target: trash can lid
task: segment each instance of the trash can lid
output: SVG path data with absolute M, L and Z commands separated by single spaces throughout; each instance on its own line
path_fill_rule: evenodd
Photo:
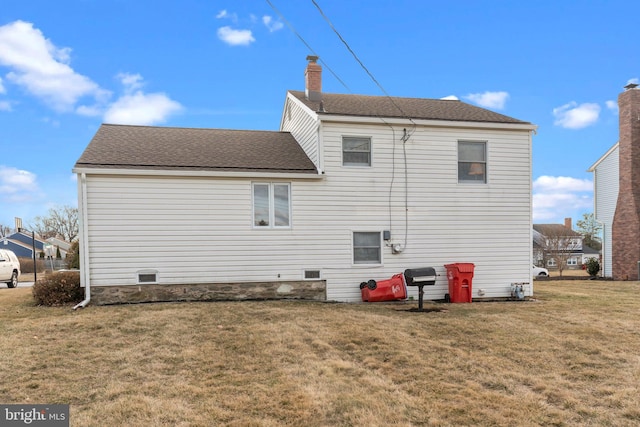
M 472 263 L 453 263 L 451 264 L 446 264 L 445 267 L 448 270 L 452 269 L 456 269 L 460 272 L 465 273 L 473 273 L 475 265 Z

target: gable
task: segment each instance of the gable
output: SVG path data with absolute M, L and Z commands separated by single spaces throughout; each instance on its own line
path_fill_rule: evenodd
M 103 124 L 99 129 L 75 165 L 76 168 L 128 169 L 240 171 L 285 173 L 287 172 L 317 174 L 317 169 L 289 132 L 158 127 Z

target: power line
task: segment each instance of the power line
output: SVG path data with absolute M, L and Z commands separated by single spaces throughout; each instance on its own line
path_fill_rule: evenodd
M 404 128 L 404 134 L 401 139 L 403 143 L 405 198 L 405 217 L 404 246 L 406 249 L 408 238 L 408 175 L 407 166 L 406 143 L 416 129 L 417 125 L 394 101 L 361 61 L 333 26 L 317 4 L 312 0 L 313 2 L 352 54 L 373 80 L 394 105 L 413 125 L 412 131 L 408 132 Z M 270 0 L 265 0 L 269 5 L 280 18 L 306 47 L 311 51 L 330 72 L 345 88 L 351 95 L 354 95 L 353 91 L 347 85 L 331 68 L 300 34 L 297 31 L 294 27 L 275 6 Z M 393 146 L 392 147 L 392 168 L 391 179 L 388 198 L 389 206 L 389 226 L 392 230 L 392 200 L 393 188 L 395 181 L 395 162 L 396 140 L 396 133 L 394 127 L 374 111 L 374 115 L 383 123 L 391 129 Z M 356 99 L 362 104 L 365 105 L 361 98 L 356 95 Z
M 284 16 L 272 3 L 270 0 L 265 0 L 270 6 L 278 15 L 280 18 L 298 38 L 315 56 L 319 57 L 320 61 L 327 70 L 351 93 L 353 93 L 346 84 L 331 68 L 313 48 L 306 41 L 296 30 L 293 26 Z
M 321 15 L 348 50 L 359 64 L 384 94 L 392 103 L 413 125 L 415 130 L 416 126 L 417 126 L 410 116 L 405 113 L 402 109 L 387 92 L 384 88 L 375 77 L 364 64 L 357 55 L 333 24 L 315 0 L 311 0 Z

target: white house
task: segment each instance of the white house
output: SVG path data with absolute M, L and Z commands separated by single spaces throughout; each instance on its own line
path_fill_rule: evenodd
M 73 169 L 78 176 L 82 281 L 89 299 L 97 303 L 181 299 L 300 298 L 359 302 L 361 281 L 386 279 L 408 268 L 434 267 L 439 274 L 435 285 L 425 287 L 425 299 L 442 299 L 449 290 L 444 265 L 453 262 L 474 262 L 473 298 L 510 297 L 511 283 L 531 282 L 532 247 L 531 192 L 531 143 L 535 125 L 455 100 L 380 97 L 321 93 L 321 67 L 310 56 L 304 92 L 289 91 L 286 95 L 279 132 L 102 125 Z M 418 289 L 410 288 L 409 294 L 416 297 Z
M 594 214 L 596 219 L 602 226 L 602 257 L 601 274 L 605 277 L 613 277 L 612 264 L 612 225 L 618 196 L 619 186 L 619 144 L 616 143 L 599 159 L 587 170 L 593 173 L 594 191 Z

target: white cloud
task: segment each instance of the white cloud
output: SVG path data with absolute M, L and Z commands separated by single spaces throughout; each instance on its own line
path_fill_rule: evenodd
M 508 93 L 503 91 L 493 92 L 485 91 L 487 92 L 481 93 L 470 94 L 463 98 L 465 98 L 483 107 L 487 108 L 498 109 L 500 110 L 504 108 L 506 102 L 509 97 Z
M 444 100 L 452 100 L 456 101 L 460 99 L 457 96 L 453 95 L 449 95 L 439 99 Z
M 184 109 L 178 102 L 172 100 L 163 93 L 156 93 L 146 94 L 140 91 L 134 93 L 126 94 L 110 105 L 104 115 L 104 121 L 108 123 L 146 125 L 151 125 L 164 122 L 167 117 Z
M 239 30 L 233 29 L 229 26 L 225 26 L 218 29 L 217 34 L 219 39 L 228 44 L 232 46 L 244 45 L 248 45 L 255 41 L 251 30 Z
M 585 103 L 578 105 L 574 100 L 562 106 L 553 109 L 553 113 L 556 119 L 554 124 L 569 129 L 581 129 L 589 126 L 593 124 L 598 120 L 601 107 L 595 103 Z
M 6 93 L 6 90 L 3 85 L 3 81 L 1 77 L 0 78 L 0 94 L 2 94 Z
M 533 218 L 534 222 L 549 221 L 560 223 L 562 218 L 569 217 L 579 216 L 581 212 L 592 209 L 593 205 L 593 184 L 591 180 L 566 177 L 539 176 L 533 183 Z
M 283 22 L 278 21 L 274 21 L 271 16 L 266 15 L 262 17 L 263 24 L 268 28 L 270 32 L 274 32 L 279 30 L 283 28 L 284 26 Z
M 82 105 L 76 108 L 76 113 L 85 116 L 93 117 L 102 116 L 105 123 L 144 125 L 151 125 L 164 122 L 169 116 L 183 110 L 183 105 L 171 99 L 165 93 L 144 93 L 141 89 L 145 84 L 143 77 L 139 74 L 120 73 L 115 76 L 123 86 L 123 94 L 115 101 L 110 103 L 100 102 L 93 105 Z
M 76 102 L 82 97 L 91 96 L 96 98 L 105 97 L 108 93 L 87 77 L 75 72 L 69 65 L 71 48 L 57 48 L 50 40 L 45 38 L 42 32 L 31 23 L 18 20 L 0 27 L 0 64 L 12 70 L 6 75 L 7 80 L 24 88 L 31 94 L 41 99 L 59 111 L 66 111 L 71 110 Z
M 238 21 L 238 18 L 236 13 L 229 13 L 226 9 L 222 9 L 216 16 L 217 19 L 229 19 L 234 23 Z
M 606 107 L 615 114 L 618 114 L 619 112 L 619 108 L 617 102 L 613 100 L 607 100 L 605 103 Z
M 12 111 L 12 107 L 10 102 L 8 101 L 0 101 L 0 111 L 5 111 L 9 112 Z
M 118 78 L 124 87 L 126 93 L 131 93 L 142 88 L 144 85 L 142 76 L 140 74 L 120 73 L 115 77 Z
M 638 78 L 632 78 L 628 80 L 627 84 L 640 84 L 640 79 Z
M 544 192 L 570 191 L 574 192 L 589 191 L 593 191 L 593 184 L 591 180 L 559 176 L 561 177 L 545 176 L 539 176 L 533 183 L 533 189 Z
M 31 198 L 32 194 L 39 190 L 37 183 L 37 176 L 31 172 L 17 169 L 17 168 L 0 165 L 0 200 L 8 202 L 16 202 L 28 200 Z

